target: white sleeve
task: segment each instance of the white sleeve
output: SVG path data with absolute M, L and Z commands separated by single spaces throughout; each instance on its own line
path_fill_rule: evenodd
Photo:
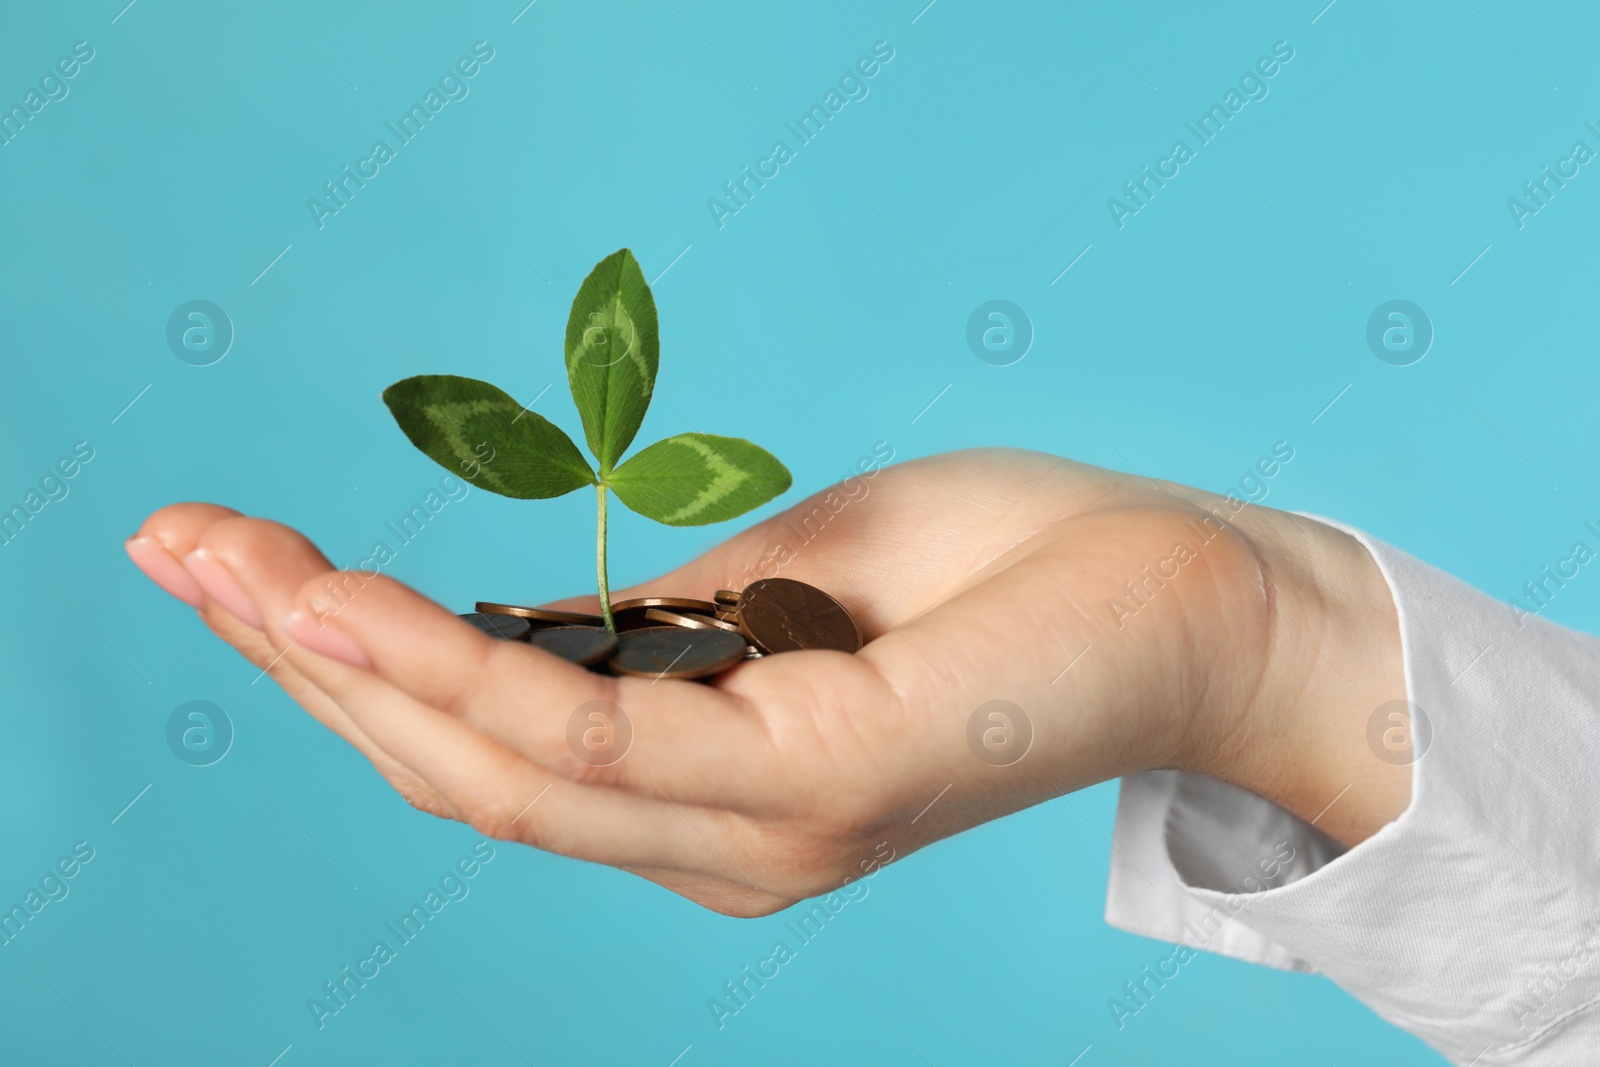
M 1124 778 L 1117 813 L 1105 919 L 1124 930 L 1272 966 L 1323 973 L 1390 1022 L 1418 1036 L 1458 1065 L 1568 1065 L 1600 1062 L 1600 641 L 1516 610 L 1360 532 L 1329 522 L 1361 540 L 1383 570 L 1398 609 L 1409 701 L 1418 708 L 1412 801 L 1400 817 L 1349 851 L 1302 820 L 1244 790 L 1185 772 L 1153 771 Z

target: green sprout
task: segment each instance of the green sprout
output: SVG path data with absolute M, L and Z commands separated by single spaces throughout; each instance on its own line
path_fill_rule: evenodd
M 596 579 L 606 629 L 614 631 L 606 564 L 608 490 L 636 513 L 670 526 L 695 526 L 729 520 L 763 504 L 790 488 L 791 474 L 772 454 L 744 439 L 689 432 L 664 439 L 621 461 L 640 426 L 652 397 L 659 360 L 657 313 L 651 291 L 631 250 L 622 249 L 598 263 L 582 284 L 571 306 L 565 337 L 565 361 L 570 388 L 599 471 L 592 468 L 569 436 L 548 420 L 524 408 L 511 395 L 484 381 L 452 375 L 422 375 L 395 382 L 381 394 L 400 428 L 421 452 L 477 487 L 516 499 L 554 498 L 591 484 L 597 493 Z

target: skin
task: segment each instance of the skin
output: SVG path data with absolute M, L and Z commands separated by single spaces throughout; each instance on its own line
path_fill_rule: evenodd
M 343 574 L 294 529 L 209 504 L 172 504 L 146 519 L 129 554 L 167 589 L 195 604 L 207 627 L 272 676 L 304 709 L 365 754 L 403 798 L 422 811 L 467 822 L 486 835 L 627 869 L 724 915 L 761 916 L 837 886 L 945 836 L 1110 778 L 1153 768 L 1184 768 L 1247 787 L 1353 846 L 1396 817 L 1409 802 L 1409 769 L 1378 760 L 1366 746 L 1366 720 L 1381 703 L 1406 696 L 1397 619 L 1389 590 L 1371 556 L 1349 536 L 1311 520 L 1189 489 L 1030 452 L 979 449 L 893 465 L 803 502 L 658 579 L 614 595 L 705 595 L 778 572 L 830 591 L 854 614 L 868 643 L 858 654 L 798 651 L 748 662 L 708 683 L 595 675 L 524 644 L 495 641 L 394 580 Z M 1035 731 L 1028 753 L 1010 766 L 994 767 L 968 748 L 968 717 L 995 698 L 1021 706 Z M 611 766 L 592 766 L 568 745 L 569 718 L 592 699 L 622 706 L 634 730 L 631 748 Z M 831 515 L 811 542 L 795 533 L 818 506 Z M 331 580 L 346 590 L 339 611 L 317 620 Z M 196 579 L 184 586 L 151 541 Z M 1181 542 L 1198 551 L 1179 564 L 1173 550 Z M 557 605 L 595 611 L 593 597 Z M 1144 585 L 1137 603 L 1123 583 Z

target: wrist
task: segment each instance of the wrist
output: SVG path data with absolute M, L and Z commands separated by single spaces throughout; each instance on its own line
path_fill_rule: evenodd
M 1368 720 L 1382 704 L 1407 697 L 1397 613 L 1387 581 L 1370 553 L 1355 538 L 1322 523 L 1270 509 L 1248 508 L 1233 520 L 1257 557 L 1261 578 L 1259 615 L 1245 620 L 1234 656 L 1246 685 L 1231 687 L 1238 706 L 1212 709 L 1208 718 L 1218 726 L 1197 770 L 1247 788 L 1301 817 L 1346 846 L 1354 846 L 1397 817 L 1410 801 L 1411 767 L 1383 760 L 1369 747 Z

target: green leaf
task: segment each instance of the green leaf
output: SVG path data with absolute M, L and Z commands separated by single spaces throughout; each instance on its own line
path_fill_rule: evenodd
M 429 375 L 407 378 L 388 387 L 382 395 L 397 423 L 416 447 L 452 473 L 478 487 L 505 496 L 525 499 L 557 497 L 597 480 L 577 446 L 561 429 L 524 407 L 499 388 L 480 380 L 450 375 Z
M 744 439 L 687 432 L 661 441 L 636 454 L 610 475 L 607 480 L 624 504 L 637 513 L 668 525 L 685 526 L 703 525 L 731 519 L 768 501 L 791 487 L 791 473 L 769 452 Z
M 628 249 L 622 249 L 598 263 L 583 283 L 571 306 L 565 340 L 565 358 L 571 391 L 584 425 L 587 444 L 599 461 L 601 475 L 610 473 L 636 435 L 650 402 L 659 361 L 658 321 L 654 301 L 638 263 Z

